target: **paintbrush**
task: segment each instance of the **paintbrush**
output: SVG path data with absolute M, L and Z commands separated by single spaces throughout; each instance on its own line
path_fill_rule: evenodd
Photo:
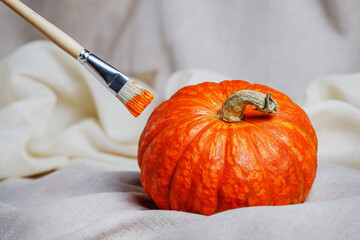
M 70 55 L 76 59 L 98 79 L 112 94 L 116 96 L 135 117 L 139 116 L 142 111 L 151 103 L 153 96 L 150 92 L 143 88 L 142 88 L 128 77 L 87 50 L 65 33 L 18 0 L 0 0 L 6 5 L 15 12 L 36 28 L 51 41 Z

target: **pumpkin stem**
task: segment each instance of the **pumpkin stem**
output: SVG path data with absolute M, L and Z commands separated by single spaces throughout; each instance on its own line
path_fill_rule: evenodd
M 252 105 L 256 106 L 256 110 L 261 112 L 265 114 L 269 114 L 271 113 L 275 114 L 279 108 L 275 101 L 271 96 L 269 91 L 265 94 L 251 90 L 241 90 L 234 93 L 227 98 L 222 105 L 219 111 L 218 115 L 219 119 L 228 122 L 241 122 L 244 118 L 244 112 L 247 105 Z

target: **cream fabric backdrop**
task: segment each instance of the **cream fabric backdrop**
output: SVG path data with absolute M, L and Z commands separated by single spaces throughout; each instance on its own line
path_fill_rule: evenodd
M 134 118 L 121 103 L 118 99 L 112 95 L 79 63 L 51 43 L 47 42 L 34 42 L 21 48 L 11 56 L 0 63 L 0 77 L 1 81 L 0 96 L 0 156 L 2 156 L 0 163 L 0 178 L 16 176 L 26 176 L 66 167 L 77 168 L 102 168 L 114 170 L 138 170 L 136 159 L 138 139 L 150 113 L 159 102 L 159 98 L 155 97 L 152 105 L 147 108 L 141 116 Z M 143 84 L 156 95 L 153 89 Z
M 25 0 L 23 1 L 77 40 L 85 47 L 126 73 L 136 73 L 156 70 L 158 74 L 155 88 L 162 91 L 171 72 L 192 68 L 208 69 L 240 79 L 269 85 L 288 94 L 292 99 L 297 100 L 312 80 L 322 76 L 360 72 L 360 0 L 316 0 L 312 1 L 290 0 L 255 1 L 239 0 L 220 1 L 214 0 L 81 0 L 51 0 Z M 6 7 L 0 5 L 0 59 L 8 55 L 26 42 L 42 38 L 39 33 Z

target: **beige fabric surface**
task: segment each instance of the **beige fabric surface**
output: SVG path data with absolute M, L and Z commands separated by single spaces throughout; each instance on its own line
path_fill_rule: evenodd
M 274 239 L 278 240 L 287 239 L 331 240 L 346 239 L 358 239 L 360 232 L 360 171 L 331 164 L 320 164 L 318 169 L 317 176 L 312 189 L 304 204 L 273 207 L 259 207 L 241 208 L 227 211 L 207 217 L 200 215 L 174 211 L 156 209 L 153 203 L 144 192 L 140 184 L 138 172 L 109 172 L 97 170 L 61 170 L 36 180 L 10 179 L 0 183 L 0 235 L 2 240 L 20 239 L 24 240 L 73 239 L 121 239 L 127 240 L 162 239 L 167 240 L 176 239 L 203 240 L 222 239 Z
M 192 68 L 208 69 L 240 79 L 267 84 L 288 94 L 292 99 L 297 100 L 312 80 L 322 76 L 360 72 L 360 0 L 315 0 L 311 1 L 291 0 L 273 0 L 271 2 L 238 0 L 223 1 L 213 0 L 80 0 L 24 0 L 24 2 L 77 40 L 85 47 L 126 73 L 137 73 L 158 70 L 156 89 L 163 90 L 170 74 L 175 71 Z M 0 3 L 0 58 L 7 56 L 26 42 L 43 38 L 36 30 Z

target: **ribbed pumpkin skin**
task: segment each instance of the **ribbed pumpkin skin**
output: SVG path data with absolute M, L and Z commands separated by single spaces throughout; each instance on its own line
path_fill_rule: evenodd
M 294 103 L 284 94 L 265 86 L 238 80 L 232 80 L 219 83 L 208 82 L 182 88 L 169 99 L 158 106 L 151 115 L 143 131 L 139 142 L 138 161 L 141 171 L 141 182 L 146 192 L 154 201 L 160 209 L 169 209 L 209 215 L 217 212 L 240 207 L 266 205 L 283 205 L 303 202 L 308 194 L 311 188 L 316 175 L 317 163 L 317 137 L 308 117 L 302 109 Z M 244 121 L 237 123 L 228 123 L 218 119 L 217 114 L 224 100 L 234 92 L 245 89 L 254 90 L 265 94 L 269 91 L 279 106 L 278 114 L 265 116 L 250 108 L 246 108 Z

